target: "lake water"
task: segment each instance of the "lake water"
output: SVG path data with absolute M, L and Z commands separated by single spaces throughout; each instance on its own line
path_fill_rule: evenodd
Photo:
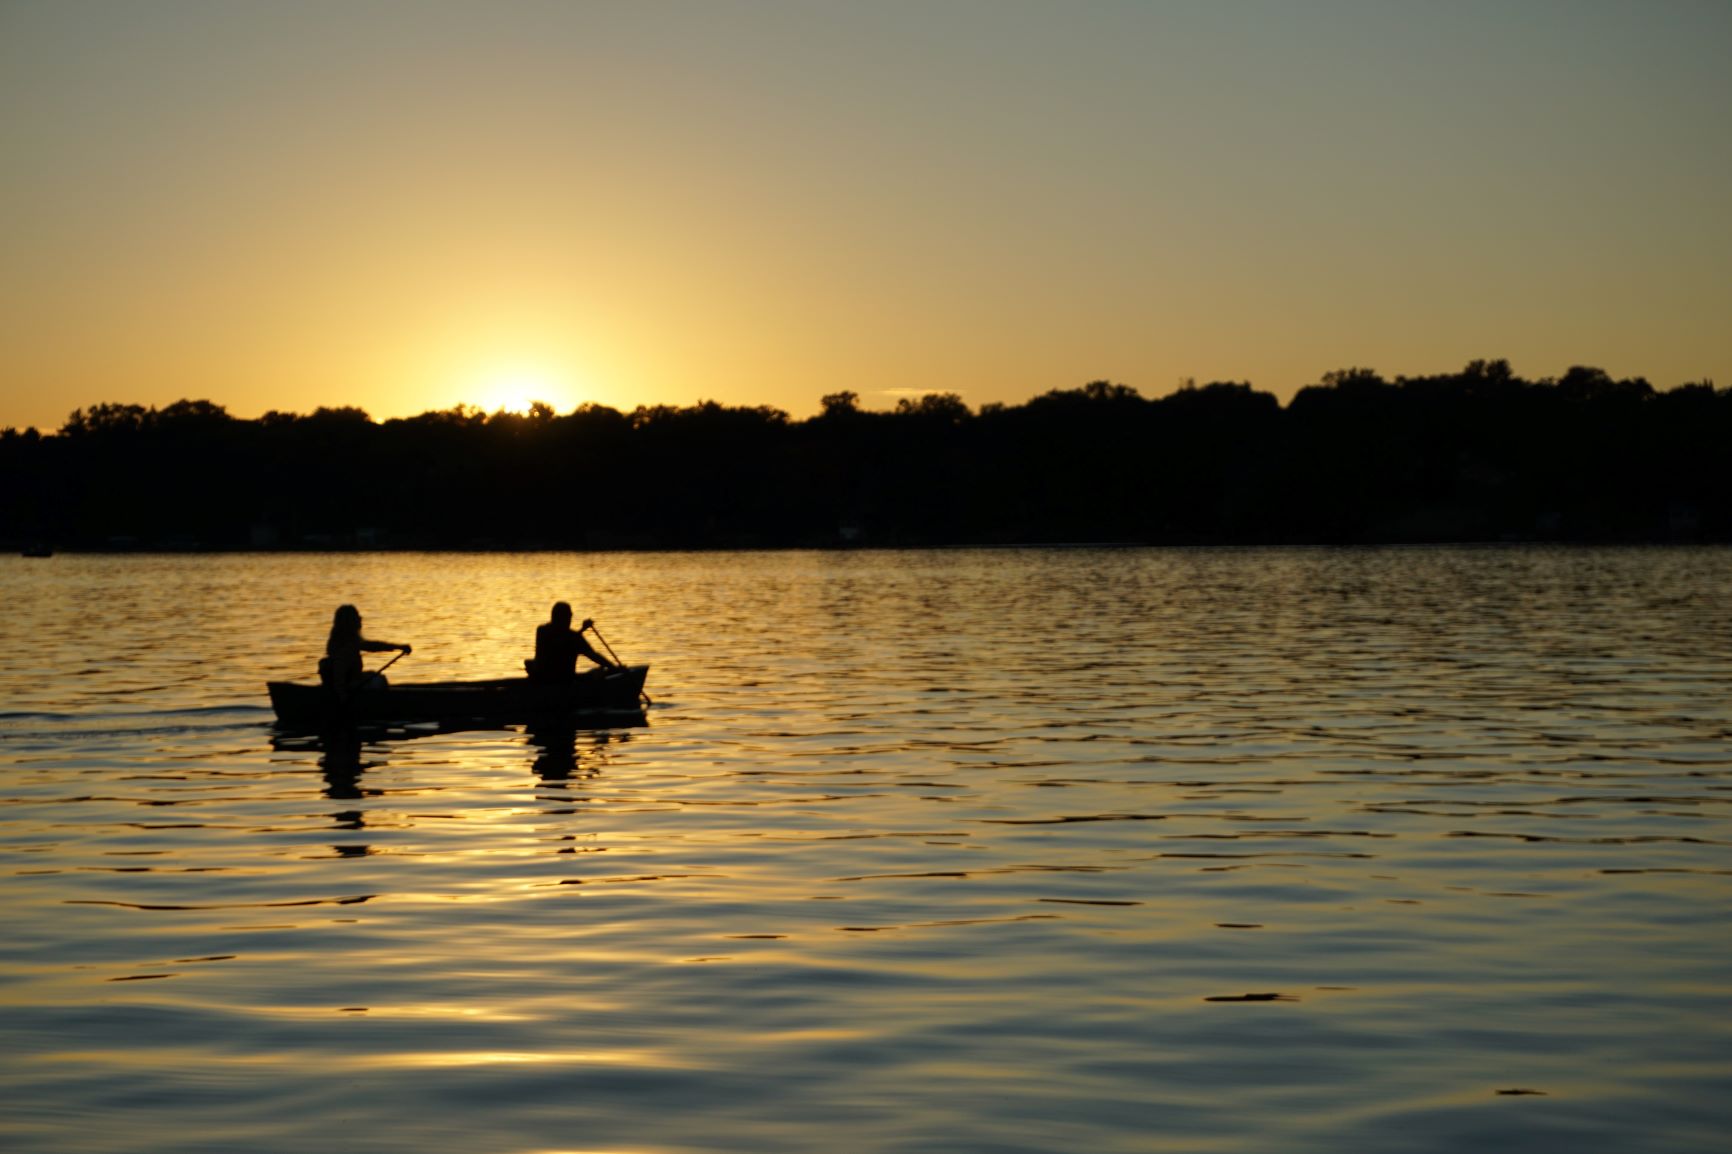
M 71 556 L 0 559 L 6 640 L 0 651 L 0 1147 L 18 1152 L 203 1152 L 1180 1151 L 1703 1151 L 1722 1148 L 1732 1122 L 1732 550 L 1084 550 L 606 555 Z M 555 597 L 595 618 L 624 659 L 651 662 L 647 724 L 563 737 L 504 730 L 385 737 L 346 749 L 273 732 L 263 682 L 309 675 L 336 603 L 360 604 L 371 636 L 415 644 L 393 680 L 509 675 Z

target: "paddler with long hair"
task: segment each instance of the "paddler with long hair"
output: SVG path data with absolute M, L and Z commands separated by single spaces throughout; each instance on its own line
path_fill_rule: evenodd
M 323 685 L 343 695 L 360 688 L 384 688 L 385 683 L 382 674 L 365 675 L 361 653 L 397 651 L 407 654 L 412 652 L 412 646 L 364 638 L 362 634 L 362 616 L 353 604 L 343 604 L 335 612 L 324 656 L 319 663 L 320 680 Z

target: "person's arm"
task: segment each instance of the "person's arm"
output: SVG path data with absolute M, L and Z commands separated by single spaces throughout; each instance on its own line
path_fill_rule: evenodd
M 406 654 L 411 653 L 413 649 L 410 645 L 371 640 L 362 638 L 359 643 L 359 648 L 364 651 L 371 652 L 382 652 L 399 650 Z
M 581 629 L 574 634 L 576 641 L 578 652 L 604 668 L 611 668 L 615 666 L 615 662 L 599 652 L 589 643 Z M 587 629 L 591 623 L 586 620 L 583 626 Z

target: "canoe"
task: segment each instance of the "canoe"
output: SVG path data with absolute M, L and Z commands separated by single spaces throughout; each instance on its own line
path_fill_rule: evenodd
M 440 722 L 485 721 L 504 723 L 558 720 L 596 711 L 638 711 L 649 666 L 638 665 L 588 671 L 569 681 L 550 683 L 518 678 L 478 681 L 410 683 L 358 690 L 343 698 L 321 685 L 268 681 L 267 688 L 279 722 L 286 725 L 317 726 L 363 722 L 436 721 Z

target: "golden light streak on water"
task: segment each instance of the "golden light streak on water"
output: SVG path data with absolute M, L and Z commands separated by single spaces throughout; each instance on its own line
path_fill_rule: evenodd
M 1732 554 L 1722 550 L 1460 549 L 442 556 L 52 557 L 47 567 L 0 558 L 0 597 L 23 644 L 0 649 L 0 1142 L 28 1154 L 298 1153 L 335 1144 L 373 1151 L 613 1151 L 1275 1151 L 1705 1151 L 1731 1127 L 1732 845 Z M 334 602 L 361 603 L 372 630 L 416 644 L 401 680 L 496 675 L 515 668 L 554 596 L 597 618 L 623 656 L 653 663 L 648 725 L 580 732 L 386 732 L 349 744 L 271 732 L 262 681 L 309 671 Z

